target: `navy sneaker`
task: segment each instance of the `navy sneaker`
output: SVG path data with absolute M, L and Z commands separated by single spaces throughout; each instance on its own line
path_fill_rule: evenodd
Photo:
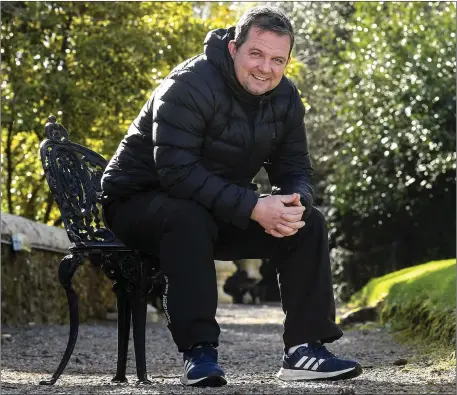
M 283 366 L 277 374 L 278 378 L 285 381 L 310 380 L 316 380 L 333 379 L 331 380 L 354 378 L 362 373 L 362 368 L 359 362 L 338 358 L 330 352 L 324 346 L 319 343 L 308 343 L 308 345 L 300 347 L 290 356 L 284 355 L 283 360 Z
M 210 345 L 201 345 L 183 353 L 184 367 L 184 373 L 180 380 L 182 384 L 190 386 L 207 387 L 217 387 L 227 384 L 224 371 L 220 367 L 217 362 L 218 351 Z

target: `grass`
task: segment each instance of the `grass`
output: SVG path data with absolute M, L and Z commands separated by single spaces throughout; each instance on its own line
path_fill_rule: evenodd
M 349 308 L 359 308 L 369 306 L 373 306 L 382 301 L 381 314 L 381 323 L 388 323 L 404 339 L 414 339 L 415 343 L 430 344 L 438 344 L 446 349 L 455 348 L 456 322 L 456 259 L 450 259 L 441 261 L 435 261 L 400 270 L 372 280 L 362 289 L 353 296 L 349 303 Z

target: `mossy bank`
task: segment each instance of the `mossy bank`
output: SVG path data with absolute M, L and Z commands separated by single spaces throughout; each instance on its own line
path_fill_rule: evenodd
M 398 338 L 424 347 L 427 352 L 434 348 L 441 350 L 441 354 L 450 354 L 455 348 L 456 324 L 456 259 L 450 259 L 439 261 L 434 261 L 400 270 L 372 280 L 363 288 L 352 297 L 348 305 L 351 309 L 367 307 L 379 306 L 379 317 L 381 323 L 391 327 L 395 332 Z

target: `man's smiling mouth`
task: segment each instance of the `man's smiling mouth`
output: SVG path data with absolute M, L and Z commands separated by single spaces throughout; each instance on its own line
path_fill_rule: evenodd
M 268 79 L 263 77 L 262 77 L 252 74 L 253 77 L 257 80 L 261 81 L 265 81 Z

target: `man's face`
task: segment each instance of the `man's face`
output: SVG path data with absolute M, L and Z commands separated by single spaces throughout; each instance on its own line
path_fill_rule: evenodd
M 286 66 L 290 60 L 289 56 L 291 41 L 289 35 L 279 35 L 274 32 L 268 31 L 262 31 L 254 26 L 249 29 L 247 40 L 236 50 L 234 39 L 228 43 L 228 48 L 234 62 L 235 73 L 238 80 L 244 89 L 254 95 L 261 95 L 275 88 L 280 82 L 285 70 Z

